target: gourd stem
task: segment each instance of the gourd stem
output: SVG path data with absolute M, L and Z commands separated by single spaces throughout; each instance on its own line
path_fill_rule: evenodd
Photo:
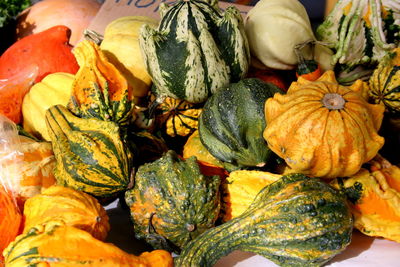
M 104 36 L 92 30 L 86 29 L 85 28 L 83 35 L 86 40 L 93 41 L 95 44 L 100 45 L 104 38 Z
M 322 100 L 323 106 L 331 110 L 336 110 L 343 109 L 346 102 L 344 98 L 339 94 L 335 93 L 329 93 L 325 94 Z

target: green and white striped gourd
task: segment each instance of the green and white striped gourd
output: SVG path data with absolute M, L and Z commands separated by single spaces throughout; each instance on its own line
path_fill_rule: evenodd
M 237 82 L 247 74 L 250 60 L 249 46 L 244 30 L 243 20 L 238 9 L 233 6 L 228 7 L 224 13 L 219 9 L 217 0 L 179 0 L 173 5 L 160 4 L 160 12 L 161 20 L 157 31 L 146 24 L 141 28 L 140 39 L 140 45 L 146 67 L 153 81 L 158 96 L 167 96 L 178 99 L 182 99 L 192 103 L 202 103 L 219 88 L 233 82 Z

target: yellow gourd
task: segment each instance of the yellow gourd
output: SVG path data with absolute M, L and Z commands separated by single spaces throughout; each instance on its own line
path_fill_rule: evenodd
M 67 73 L 54 73 L 48 75 L 40 82 L 35 84 L 24 98 L 22 105 L 23 121 L 23 126 L 25 130 L 37 137 L 50 141 L 45 120 L 45 113 L 48 108 L 54 105 L 58 105 L 58 104 L 66 106 L 71 96 L 72 88 L 72 84 L 74 80 L 74 75 Z
M 142 25 L 147 24 L 156 29 L 158 23 L 156 20 L 145 16 L 125 16 L 117 19 L 108 24 L 105 30 L 104 37 L 100 47 L 109 59 L 122 73 L 125 76 L 133 90 L 133 95 L 136 97 L 145 97 L 151 86 L 151 78 L 147 72 L 141 53 L 139 42 L 140 29 Z

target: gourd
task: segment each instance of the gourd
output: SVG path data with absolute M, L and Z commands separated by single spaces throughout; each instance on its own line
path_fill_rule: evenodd
M 11 194 L 5 190 L 5 189 L 0 182 L 0 266 L 2 266 L 3 260 L 2 253 L 5 248 L 16 238 L 20 231 L 20 227 L 22 222 L 22 216 Z
M 222 220 L 226 222 L 241 215 L 251 204 L 258 193 L 266 186 L 276 181 L 282 177 L 282 175 L 275 174 L 268 172 L 252 170 L 238 170 L 230 173 L 226 180 L 222 185 L 222 207 L 221 207 L 223 215 Z
M 318 179 L 313 179 L 301 174 L 292 174 L 281 178 L 275 182 L 264 187 L 257 195 L 248 209 L 239 216 L 202 234 L 187 245 L 178 258 L 175 263 L 177 267 L 190 266 L 212 266 L 219 258 L 228 254 L 234 250 L 241 250 L 256 253 L 269 259 L 281 266 L 320 266 L 327 262 L 333 257 L 344 250 L 350 243 L 353 226 L 352 217 L 345 198 L 330 186 Z
M 100 240 L 105 240 L 109 230 L 110 230 L 109 219 L 105 210 L 95 198 L 83 192 L 69 188 L 55 185 L 48 188 L 41 193 L 29 199 L 25 202 L 24 211 L 25 224 L 24 225 L 24 233 L 28 232 L 32 227 L 53 221 L 61 220 L 63 222 L 67 225 L 76 227 L 89 233 L 94 237 Z
M 383 103 L 385 106 L 388 112 L 396 115 L 400 113 L 400 105 L 398 104 L 399 96 L 398 89 L 400 85 L 400 48 L 396 48 L 390 52 L 382 59 L 370 78 L 369 83 L 370 86 L 369 95 L 375 103 Z
M 184 160 L 180 159 L 174 151 L 170 150 L 161 158 L 155 162 L 146 164 L 139 167 L 135 177 L 135 184 L 133 188 L 125 193 L 125 200 L 130 209 L 136 238 L 144 240 L 157 249 L 164 249 L 178 253 L 192 239 L 213 226 L 218 217 L 220 208 L 219 193 L 220 178 L 216 176 L 205 176 L 201 174 L 195 157 Z
M 123 142 L 120 136 L 120 129 L 115 122 L 107 121 L 103 121 L 95 118 L 85 119 L 76 117 L 63 106 L 57 105 L 47 109 L 45 118 L 57 163 L 54 173 L 58 185 L 70 187 L 80 190 L 97 197 L 104 198 L 113 197 L 117 194 L 127 189 L 131 179 L 131 175 L 132 155 Z
M 87 28 L 101 6 L 98 1 L 94 0 L 41 0 L 43 1 L 37 2 L 19 15 L 17 19 L 16 32 L 17 39 L 20 39 L 26 36 L 40 32 L 57 25 L 64 25 L 71 29 L 71 34 L 70 43 L 75 46 L 82 37 L 83 30 Z
M 304 6 L 297 0 L 260 0 L 248 13 L 245 20 L 245 30 L 249 41 L 251 54 L 254 56 L 266 66 L 273 69 L 294 69 L 299 62 L 294 50 L 296 45 L 303 43 L 309 40 L 315 40 L 310 21 Z M 311 55 L 311 51 L 305 51 L 307 59 Z
M 113 121 L 122 126 L 126 125 L 131 118 L 134 107 L 132 89 L 128 84 L 127 80 L 115 66 L 109 62 L 107 58 L 101 50 L 99 46 L 92 41 L 84 40 L 77 45 L 73 51 L 80 67 L 75 77 L 72 87 L 72 94 L 71 99 L 68 104 L 68 108 L 77 116 L 85 118 L 96 118 L 107 121 Z
M 158 29 L 154 30 L 149 26 L 143 26 L 140 35 L 140 45 L 146 67 L 153 81 L 158 95 L 181 99 L 193 103 L 202 103 L 219 88 L 233 82 L 237 82 L 246 75 L 250 60 L 248 44 L 244 29 L 242 18 L 237 8 L 232 6 L 228 7 L 224 13 L 219 9 L 217 0 L 208 1 L 192 0 L 187 1 L 179 0 L 173 6 L 168 6 L 164 3 L 160 5 L 160 13 L 161 19 Z
M 133 148 L 132 150 L 136 149 L 138 154 L 135 160 L 136 165 L 139 166 L 145 163 L 152 162 L 162 157 L 162 155 L 168 151 L 168 147 L 164 140 L 160 137 L 145 130 L 134 132 L 132 131 L 128 133 L 128 142 Z
M 171 255 L 165 251 L 157 250 L 150 253 L 146 252 L 138 257 L 127 253 L 110 243 L 104 243 L 94 238 L 87 232 L 71 226 L 68 226 L 59 222 L 51 222 L 49 223 L 40 225 L 33 227 L 24 234 L 18 236 L 16 240 L 10 244 L 4 252 L 6 266 L 11 267 L 36 266 L 63 266 L 67 267 L 86 266 L 122 266 L 126 267 L 130 266 L 151 267 L 173 267 L 173 261 Z
M 316 177 L 332 178 L 349 176 L 355 174 L 360 169 L 362 164 L 372 159 L 383 145 L 385 139 L 377 134 L 382 122 L 384 107 L 380 105 L 369 104 L 359 92 L 364 88 L 363 82 L 359 80 L 350 87 L 340 86 L 336 80 L 333 71 L 327 71 L 317 80 L 313 82 L 300 78 L 297 82 L 293 82 L 286 95 L 276 94 L 265 102 L 265 116 L 267 124 L 263 135 L 268 144 L 269 148 L 286 162 L 288 166 L 296 172 L 300 172 Z
M 60 72 L 47 75 L 42 81 L 32 86 L 32 87 L 25 97 L 22 103 L 23 125 L 24 129 L 28 132 L 39 138 L 42 138 L 47 141 L 50 141 L 45 120 L 45 113 L 47 109 L 54 105 L 58 105 L 58 104 L 66 106 L 71 96 L 72 88 L 72 84 L 74 80 L 74 75 Z
M 264 104 L 267 99 L 282 90 L 270 83 L 265 83 L 258 79 L 250 78 L 221 88 L 212 96 L 207 101 L 200 116 L 199 123 L 199 134 L 202 143 L 213 156 L 223 162 L 225 168 L 229 171 L 246 167 L 262 167 L 270 163 L 273 157 L 273 153 L 267 146 L 262 136 L 266 124 L 264 116 Z
M 400 242 L 400 214 L 399 210 L 400 200 L 400 169 L 396 166 L 391 164 L 379 155 L 367 164 L 367 169 L 362 169 L 353 176 L 344 178 L 338 178 L 332 181 L 331 185 L 345 193 L 350 203 L 351 211 L 354 217 L 354 227 L 363 233 L 370 236 L 376 236 Z
M 0 58 L 0 79 L 8 79 L 13 76 L 37 66 L 38 73 L 34 82 L 40 82 L 47 74 L 58 72 L 65 72 L 75 74 L 78 69 L 78 65 L 74 56 L 71 52 L 72 46 L 68 43 L 70 34 L 70 29 L 62 25 L 58 25 L 38 33 L 26 37 L 16 42 L 3 53 Z
M 145 24 L 153 28 L 158 27 L 158 21 L 152 18 L 144 16 L 126 16 L 115 19 L 106 26 L 104 34 L 104 38 L 101 43 L 100 47 L 111 63 L 115 65 L 119 69 L 126 78 L 133 91 L 133 95 L 136 97 L 145 97 L 150 89 L 152 83 L 151 78 L 147 72 L 146 67 L 144 63 L 139 44 L 140 27 Z
M 157 106 L 156 114 L 156 118 L 157 124 L 161 125 L 165 125 L 167 135 L 174 137 L 178 135 L 181 136 L 187 136 L 194 132 L 198 127 L 198 118 L 202 110 L 202 108 L 186 101 L 172 98 L 166 97 L 162 103 Z

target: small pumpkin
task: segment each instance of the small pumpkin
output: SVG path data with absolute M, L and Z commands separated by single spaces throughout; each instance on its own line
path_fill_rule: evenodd
M 91 41 L 85 40 L 77 45 L 73 51 L 80 67 L 76 74 L 72 87 L 72 97 L 67 107 L 76 115 L 85 118 L 96 118 L 108 121 L 113 121 L 121 125 L 126 125 L 130 120 L 134 107 L 132 90 L 124 76 L 121 73 L 114 65 L 110 63 L 98 45 Z
M 222 220 L 226 222 L 241 215 L 248 208 L 255 198 L 258 193 L 266 186 L 276 181 L 282 177 L 282 175 L 275 174 L 268 172 L 249 170 L 238 170 L 230 173 L 226 180 L 222 185 L 222 210 L 223 216 Z
M 147 72 L 140 49 L 139 40 L 140 30 L 141 26 L 145 24 L 153 28 L 158 27 L 158 21 L 150 17 L 142 16 L 126 16 L 115 19 L 106 26 L 104 34 L 104 38 L 101 43 L 100 47 L 109 60 L 119 69 L 126 78 L 133 90 L 133 95 L 136 97 L 145 97 L 150 89 L 152 82 L 151 78 Z
M 362 169 L 354 175 L 350 177 L 334 179 L 331 184 L 336 188 L 345 193 L 350 203 L 351 211 L 354 217 L 354 227 L 363 233 L 370 236 L 376 236 L 400 242 L 400 168 L 391 164 L 379 155 L 371 161 L 367 163 L 367 169 Z
M 45 120 L 45 113 L 47 109 L 54 105 L 60 104 L 66 106 L 71 96 L 72 88 L 72 84 L 74 80 L 74 75 L 60 72 L 47 75 L 41 82 L 35 84 L 24 98 L 22 105 L 23 122 L 23 126 L 25 130 L 36 137 L 45 139 L 46 141 L 50 141 Z
M 200 116 L 199 123 L 199 134 L 202 143 L 213 156 L 223 162 L 225 168 L 229 171 L 242 168 L 251 167 L 263 167 L 270 163 L 273 157 L 273 153 L 267 146 L 262 136 L 266 124 L 264 116 L 264 102 L 278 92 L 282 92 L 279 88 L 270 83 L 266 83 L 258 79 L 252 78 L 248 78 L 221 88 L 210 97 L 207 101 Z
M 219 193 L 220 178 L 216 176 L 202 176 L 195 157 L 184 160 L 180 159 L 174 151 L 170 150 L 161 158 L 155 162 L 146 164 L 139 167 L 135 177 L 135 184 L 133 188 L 125 193 L 125 199 L 130 209 L 136 238 L 144 240 L 157 249 L 164 249 L 178 253 L 191 240 L 195 238 L 200 234 L 213 226 L 218 217 L 220 208 Z
M 165 125 L 166 132 L 169 136 L 174 137 L 178 135 L 181 136 L 188 136 L 195 131 L 198 127 L 198 118 L 201 113 L 202 108 L 186 101 L 172 98 L 166 97 L 162 103 L 157 106 L 156 114 L 156 120 L 159 125 Z
M 42 0 L 40 1 L 34 1 L 33 5 L 25 10 L 17 17 L 16 34 L 17 38 L 20 39 L 26 36 L 40 32 L 57 25 L 64 25 L 71 29 L 71 36 L 70 41 L 71 45 L 76 45 L 82 37 L 83 30 L 87 28 L 101 6 L 98 1 L 94 0 Z
M 15 239 L 20 232 L 20 228 L 22 221 L 22 216 L 10 192 L 6 191 L 0 182 L 0 266 L 2 266 L 3 260 L 2 253 L 5 248 Z
M 76 117 L 63 106 L 59 105 L 51 107 L 47 110 L 45 118 L 57 163 L 54 173 L 57 180 L 57 184 L 69 187 L 86 192 L 94 196 L 103 198 L 112 197 L 121 192 L 127 189 L 131 179 L 132 155 L 131 151 L 126 147 L 120 136 L 120 129 L 117 124 L 111 121 L 105 121 L 93 118 L 89 119 L 85 119 Z
M 106 237 L 110 228 L 108 215 L 104 209 L 95 198 L 83 192 L 70 188 L 59 186 L 51 186 L 39 194 L 27 200 L 24 207 L 24 216 L 25 220 L 24 231 L 26 233 L 33 227 L 41 224 L 59 220 L 63 221 L 66 225 L 73 226 L 88 232 L 94 237 L 100 240 L 105 240 Z
M 160 250 L 153 251 L 149 253 L 145 251 L 144 255 L 137 256 L 126 253 L 114 245 L 97 240 L 88 233 L 80 229 L 57 222 L 51 222 L 30 228 L 25 234 L 18 236 L 16 240 L 10 244 L 4 252 L 6 266 L 11 267 L 19 267 L 36 265 L 72 267 L 81 266 L 89 266 L 93 267 L 104 266 L 112 266 L 131 267 L 135 266 L 148 267 L 173 267 L 173 261 L 172 256 L 168 252 Z
M 360 169 L 362 164 L 372 159 L 384 143 L 384 138 L 378 135 L 378 131 L 382 122 L 384 107 L 380 105 L 369 104 L 358 91 L 362 90 L 364 86 L 360 80 L 349 87 L 342 86 L 337 83 L 333 71 L 327 71 L 317 80 L 313 82 L 300 77 L 298 81 L 292 83 L 286 95 L 276 94 L 265 102 L 265 116 L 267 124 L 263 134 L 269 148 L 285 161 L 289 167 L 295 171 L 317 177 L 332 178 L 353 175 Z
M 26 37 L 16 42 L 3 53 L 0 58 L 0 79 L 8 79 L 37 65 L 38 69 L 38 74 L 34 82 L 40 82 L 47 74 L 58 72 L 65 72 L 75 74 L 78 70 L 79 67 L 74 56 L 71 52 L 72 46 L 68 44 L 70 33 L 70 29 L 62 25 L 58 25 L 38 33 Z
M 391 113 L 396 115 L 400 114 L 400 107 L 399 102 L 400 96 L 399 92 L 400 84 L 400 48 L 396 48 L 390 52 L 382 59 L 370 78 L 369 83 L 370 86 L 369 95 L 375 103 L 383 103 L 385 106 L 387 111 Z
M 225 223 L 210 229 L 191 241 L 185 248 L 175 262 L 175 267 L 198 266 L 207 267 L 211 266 L 221 257 L 227 255 L 234 250 L 241 250 L 256 253 L 269 259 L 281 266 L 321 266 L 333 257 L 341 252 L 350 244 L 353 227 L 352 217 L 344 196 L 325 183 L 318 179 L 313 179 L 301 174 L 290 174 L 264 187 L 257 195 L 246 211 L 237 217 Z

